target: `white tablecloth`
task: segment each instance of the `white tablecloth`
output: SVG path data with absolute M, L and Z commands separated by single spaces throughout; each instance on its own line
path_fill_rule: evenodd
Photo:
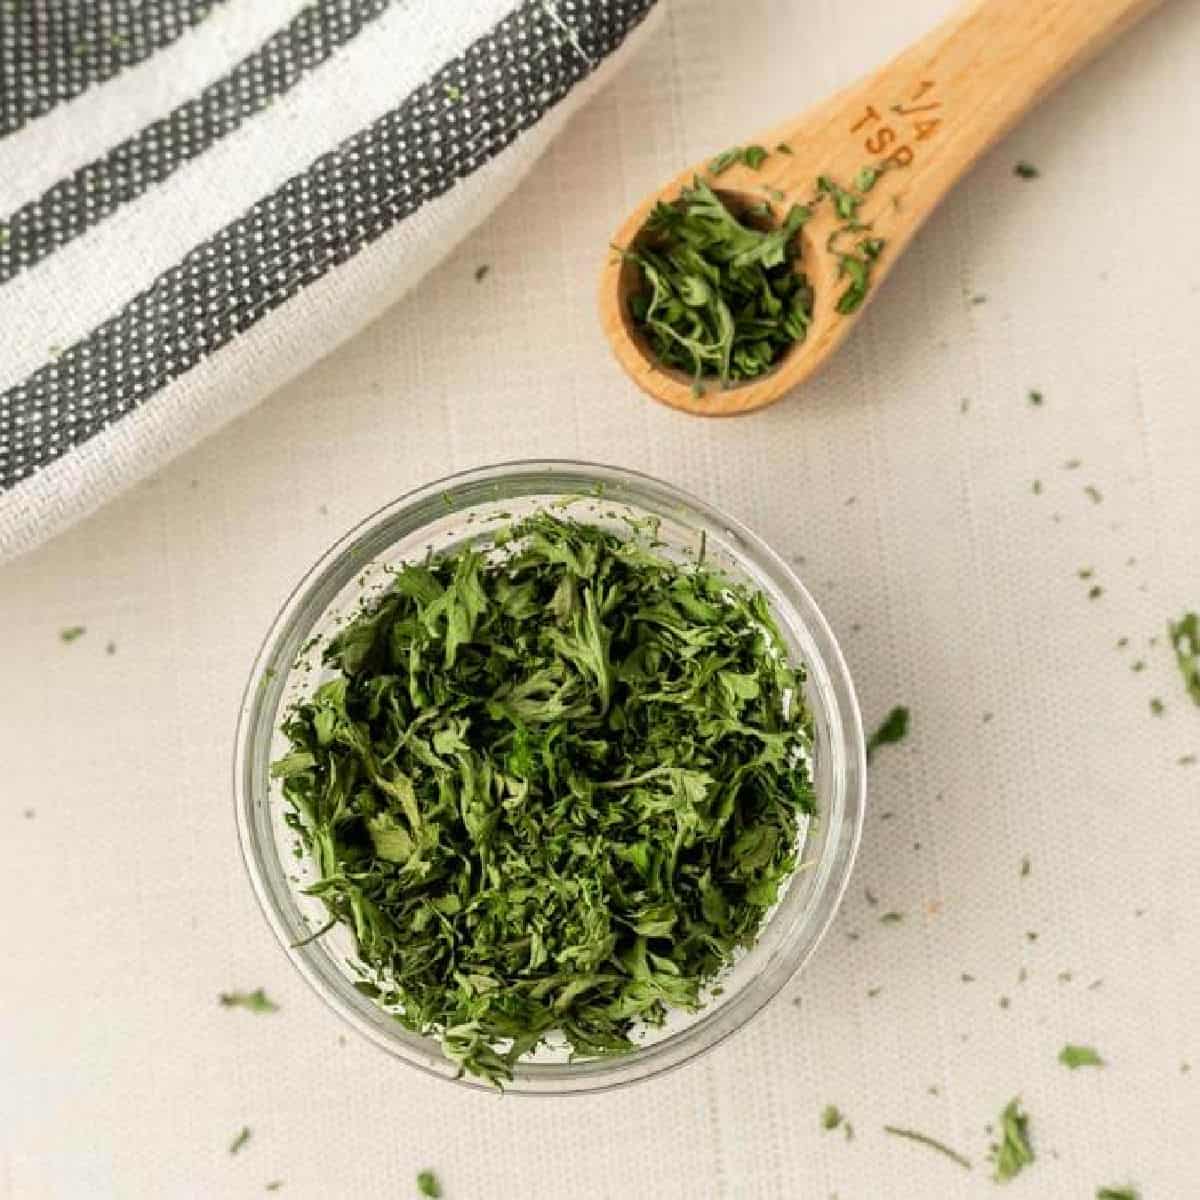
M 605 242 L 623 211 L 667 173 L 815 100 L 917 35 L 950 7 L 945 0 L 670 1 L 665 22 L 629 70 L 577 119 L 510 201 L 402 305 L 258 409 L 86 523 L 0 572 L 0 823 L 7 916 L 0 970 L 0 1196 L 249 1197 L 279 1179 L 281 1197 L 412 1197 L 418 1169 L 435 1168 L 448 1199 L 977 1197 L 991 1195 L 985 1126 L 1018 1093 L 1028 1110 L 1038 1160 L 1004 1195 L 1068 1198 L 1132 1180 L 1149 1200 L 1200 1195 L 1200 936 L 1200 765 L 1200 721 L 1163 642 L 1165 621 L 1200 603 L 1199 225 L 1196 218 L 1200 3 L 1174 0 L 1052 99 L 964 182 L 927 227 L 837 360 L 801 394 L 752 419 L 696 422 L 645 402 L 612 362 L 597 327 L 593 285 Z M 378 504 L 452 469 L 523 456 L 586 457 L 643 469 L 698 492 L 742 517 L 794 560 L 843 641 L 869 725 L 897 702 L 912 707 L 912 738 L 878 756 L 862 853 L 843 913 L 810 968 L 745 1031 L 687 1069 L 615 1094 L 548 1102 L 478 1096 L 410 1071 L 348 1033 L 290 969 L 257 910 L 238 855 L 230 794 L 231 733 L 248 664 L 282 596 L 329 542 Z M 882 1132 L 886 1122 L 920 1129 L 969 1155 L 974 1171 Z M 282 1007 L 265 1017 L 219 1007 L 218 992 L 262 986 Z M 1070 1072 L 1055 1061 L 1065 1041 L 1096 1045 L 1108 1066 Z M 853 1122 L 853 1141 L 819 1126 L 828 1102 Z M 1035 162 L 1040 179 L 1015 178 L 1016 159 Z M 253 1136 L 235 1157 L 227 1145 L 244 1124 Z M 58 631 L 78 623 L 87 633 L 65 645 Z

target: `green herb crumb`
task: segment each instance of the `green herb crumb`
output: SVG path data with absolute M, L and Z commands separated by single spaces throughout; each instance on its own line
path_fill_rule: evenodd
M 1014 174 L 1024 180 L 1030 180 L 1039 177 L 1040 173 L 1039 169 L 1027 161 L 1022 160 L 1017 162 L 1014 167 Z
M 905 739 L 909 730 L 910 711 L 906 706 L 895 706 L 868 740 L 866 750 L 868 763 L 875 751 L 883 745 L 899 743 Z
M 1029 1136 L 1029 1118 L 1021 1109 L 1019 1099 L 1013 1099 L 1002 1111 L 999 1121 L 999 1141 L 992 1145 L 989 1157 L 994 1162 L 994 1179 L 999 1182 L 1009 1181 L 1034 1162 L 1035 1158 Z
M 490 264 L 481 264 L 475 268 L 474 275 L 475 282 L 479 283 L 488 275 L 490 268 Z
M 230 1155 L 237 1154 L 247 1143 L 251 1137 L 251 1129 L 247 1126 L 243 1126 L 229 1145 L 228 1150 Z
M 1093 1047 L 1073 1044 L 1065 1044 L 1058 1056 L 1058 1061 L 1069 1069 L 1074 1070 L 1084 1066 L 1103 1067 L 1105 1064 L 1103 1059 Z
M 743 162 L 752 169 L 757 170 L 768 155 L 766 149 L 759 145 L 749 145 L 743 151 L 741 157 Z
M 1176 622 L 1168 623 L 1168 635 L 1175 652 L 1178 666 L 1184 682 L 1185 689 L 1196 704 L 1200 705 L 1200 615 L 1195 612 L 1187 612 Z
M 1137 1189 L 1131 1186 L 1122 1187 L 1099 1187 L 1096 1192 L 1096 1200 L 1140 1200 L 1140 1194 Z
M 1090 484 L 1085 486 L 1083 490 L 1085 493 L 1094 504 L 1098 504 L 1102 502 L 1103 498 L 1102 494 L 1096 486 Z
M 842 1121 L 842 1115 L 839 1110 L 835 1105 L 829 1104 L 823 1110 L 821 1116 L 821 1125 L 824 1130 L 829 1131 L 835 1129 Z
M 435 1174 L 429 1170 L 419 1172 L 416 1179 L 418 1192 L 424 1197 L 430 1198 L 430 1200 L 438 1200 L 443 1194 L 440 1183 Z
M 81 625 L 74 625 L 61 630 L 59 635 L 60 639 L 63 643 L 69 644 L 81 638 L 86 633 L 86 627 Z
M 219 994 L 219 1004 L 224 1007 L 240 1007 L 255 1013 L 268 1013 L 277 1011 L 279 1006 L 267 997 L 262 987 L 250 992 L 242 992 L 236 991 Z
M 1163 714 L 1165 710 L 1164 702 L 1158 697 L 1150 698 L 1149 705 L 1152 714 L 1158 716 Z
M 1030 390 L 1028 393 L 1028 401 L 1031 406 L 1039 407 L 1043 405 L 1044 401 L 1044 396 L 1042 392 L 1038 390 Z

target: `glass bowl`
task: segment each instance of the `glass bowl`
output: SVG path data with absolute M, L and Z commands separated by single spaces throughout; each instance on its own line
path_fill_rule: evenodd
M 564 1053 L 544 1049 L 518 1063 L 506 1091 L 521 1093 L 577 1093 L 601 1090 L 659 1074 L 711 1048 L 754 1016 L 809 959 L 830 924 L 847 884 L 863 825 L 865 798 L 865 754 L 860 714 L 849 675 L 837 643 L 812 598 L 779 556 L 739 522 L 666 483 L 620 468 L 573 462 L 515 462 L 464 472 L 413 491 L 369 516 L 327 551 L 293 590 L 269 630 L 246 685 L 236 739 L 234 790 L 241 850 L 260 906 L 291 962 L 330 1007 L 376 1045 L 430 1074 L 482 1089 L 490 1085 L 458 1073 L 435 1039 L 410 1032 L 355 988 L 353 936 L 339 924 L 322 937 L 300 944 L 328 920 L 323 904 L 300 890 L 314 878 L 283 815 L 287 809 L 268 766 L 287 749 L 278 725 L 285 709 L 328 676 L 320 661 L 322 646 L 366 595 L 387 585 L 390 566 L 454 548 L 504 521 L 554 503 L 576 518 L 611 526 L 618 515 L 659 518 L 663 553 L 681 559 L 693 556 L 703 537 L 706 562 L 764 592 L 790 651 L 808 667 L 807 700 L 815 725 L 812 763 L 818 814 L 803 827 L 802 864 L 763 923 L 758 940 L 720 977 L 705 1007 L 696 1013 L 672 1013 L 663 1027 L 647 1029 L 636 1050 L 616 1057 L 571 1061 Z

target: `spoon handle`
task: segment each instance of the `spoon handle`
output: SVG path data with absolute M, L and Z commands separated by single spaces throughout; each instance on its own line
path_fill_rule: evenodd
M 828 119 L 823 140 L 835 168 L 847 172 L 878 161 L 904 169 L 888 173 L 894 211 L 888 224 L 891 250 L 898 250 L 960 177 L 1039 100 L 1155 6 L 1161 0 L 980 0 L 959 10 L 888 63 L 820 105 Z M 797 123 L 790 122 L 771 133 L 783 142 Z M 812 137 L 813 112 L 800 119 L 805 136 Z M 807 158 L 799 143 L 796 154 Z

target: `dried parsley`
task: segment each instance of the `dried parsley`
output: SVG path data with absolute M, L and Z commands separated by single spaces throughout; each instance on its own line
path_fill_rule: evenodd
M 882 745 L 898 743 L 907 736 L 909 724 L 909 709 L 904 706 L 896 706 L 888 714 L 881 724 L 868 740 L 866 748 L 868 763 L 876 750 Z
M 1089 1046 L 1070 1044 L 1065 1044 L 1058 1056 L 1058 1061 L 1069 1069 L 1074 1070 L 1084 1066 L 1101 1067 L 1105 1065 L 1104 1060 L 1094 1048 Z
M 723 385 L 755 378 L 770 370 L 789 347 L 805 338 L 811 319 L 813 295 L 804 275 L 795 269 L 796 235 L 809 216 L 809 208 L 794 204 L 778 229 L 760 230 L 742 222 L 706 184 L 698 180 L 683 190 L 679 204 L 656 204 L 635 248 L 624 251 L 625 257 L 640 268 L 641 284 L 629 299 L 630 314 L 659 362 L 689 373 L 697 383 L 704 378 L 718 378 Z
M 1137 1189 L 1131 1186 L 1124 1187 L 1099 1187 L 1096 1192 L 1096 1200 L 1140 1200 L 1140 1194 Z
M 1186 612 L 1179 621 L 1168 624 L 1168 634 L 1175 652 L 1179 669 L 1183 677 L 1185 689 L 1196 704 L 1200 705 L 1200 616 L 1195 612 Z
M 1019 1100 L 1014 1098 L 1001 1112 L 999 1142 L 992 1145 L 989 1157 L 995 1163 L 994 1177 L 997 1182 L 1005 1182 L 1013 1178 L 1034 1161 L 1035 1156 L 1028 1135 L 1028 1116 L 1021 1111 Z
M 237 991 L 219 994 L 219 1003 L 224 1007 L 241 1007 L 255 1013 L 268 1013 L 277 1011 L 279 1006 L 267 997 L 263 989 L 259 988 L 250 993 Z
M 69 644 L 77 640 L 84 635 L 86 631 L 86 627 L 81 625 L 76 625 L 62 629 L 59 634 L 61 642 Z
M 421 1196 L 431 1198 L 431 1200 L 438 1200 L 443 1194 L 440 1183 L 435 1174 L 429 1170 L 424 1170 L 418 1173 L 416 1180 L 418 1192 Z
M 671 1008 L 695 1010 L 738 948 L 749 945 L 796 864 L 802 821 L 815 807 L 807 767 L 811 726 L 802 702 L 804 672 L 790 663 L 764 597 L 700 565 L 684 566 L 661 557 L 642 531 L 627 536 L 542 511 L 496 534 L 493 541 L 399 568 L 388 590 L 368 605 L 324 648 L 325 666 L 337 674 L 291 710 L 282 725 L 292 751 L 273 765 L 320 880 L 308 890 L 353 931 L 364 976 L 359 987 L 409 1028 L 435 1036 L 459 1068 L 500 1085 L 521 1056 L 545 1042 L 586 1058 L 629 1051 L 640 1028 L 661 1023 Z
M 1014 174 L 1020 178 L 1026 180 L 1030 180 L 1038 177 L 1040 173 L 1039 169 L 1033 165 L 1025 161 L 1018 161 L 1014 167 Z
M 243 1126 L 230 1144 L 228 1150 L 230 1155 L 237 1154 L 247 1143 L 251 1137 L 251 1129 L 247 1126 Z
M 746 147 L 734 146 L 720 153 L 708 163 L 708 172 L 714 176 L 719 175 L 737 163 L 742 163 L 754 170 L 758 169 L 768 156 L 767 150 L 760 145 L 753 144 Z
M 834 1105 L 830 1104 L 823 1109 L 821 1117 L 821 1125 L 824 1130 L 829 1131 L 836 1129 L 843 1119 L 839 1109 Z
M 916 1142 L 935 1150 L 944 1155 L 968 1171 L 972 1169 L 971 1161 L 965 1156 L 952 1149 L 945 1144 L 925 1134 L 912 1130 L 885 1124 L 884 1131 L 888 1134 Z
M 1039 407 L 1043 405 L 1044 401 L 1044 396 L 1042 392 L 1032 388 L 1028 393 L 1028 401 L 1031 406 Z

